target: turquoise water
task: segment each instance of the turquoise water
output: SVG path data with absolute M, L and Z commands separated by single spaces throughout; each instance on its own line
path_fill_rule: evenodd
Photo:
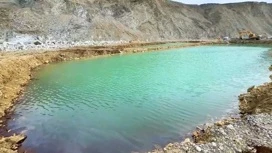
M 152 149 L 155 144 L 164 145 L 170 142 L 181 140 L 191 130 L 196 126 L 212 118 L 219 117 L 237 109 L 237 96 L 250 86 L 260 84 L 269 80 L 269 73 L 268 68 L 271 63 L 271 59 L 268 55 L 268 48 L 255 47 L 207 46 L 137 54 L 121 55 L 90 60 L 67 62 L 49 65 L 39 70 L 36 75 L 37 79 L 30 83 L 15 109 L 14 120 L 10 120 L 8 126 L 13 131 L 26 133 L 28 138 L 22 145 L 39 153 L 118 153 L 136 151 L 146 151 Z

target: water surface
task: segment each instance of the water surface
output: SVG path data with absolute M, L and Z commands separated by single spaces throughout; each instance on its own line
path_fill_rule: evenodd
M 9 122 L 9 127 L 14 131 L 26 133 L 28 137 L 23 146 L 31 148 L 39 153 L 118 153 L 136 151 L 146 151 L 152 149 L 155 144 L 164 145 L 170 142 L 179 140 L 197 125 L 215 117 L 219 117 L 236 108 L 238 103 L 237 96 L 250 86 L 259 84 L 268 81 L 269 72 L 268 68 L 272 60 L 268 55 L 268 48 L 256 47 L 206 46 L 145 53 L 140 54 L 120 55 L 90 60 L 67 62 L 49 65 L 39 70 L 36 75 L 38 79 L 30 83 L 15 110 L 15 120 Z

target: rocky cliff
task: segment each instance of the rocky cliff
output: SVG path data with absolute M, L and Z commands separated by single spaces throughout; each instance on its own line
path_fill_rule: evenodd
M 175 2 L 164 0 L 0 0 L 0 19 L 1 37 L 5 39 L 14 37 L 14 33 L 32 35 L 53 38 L 57 40 L 129 40 L 148 40 L 199 39 L 216 38 L 220 36 L 227 36 L 236 37 L 239 30 L 248 29 L 258 34 L 272 35 L 272 4 L 266 3 L 249 2 L 241 3 L 218 5 L 220 4 L 192 5 L 187 5 Z

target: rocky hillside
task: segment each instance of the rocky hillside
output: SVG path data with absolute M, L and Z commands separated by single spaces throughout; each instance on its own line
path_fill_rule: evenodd
M 199 39 L 216 38 L 220 36 L 227 36 L 236 37 L 239 30 L 244 29 L 248 29 L 256 33 L 261 34 L 272 35 L 272 4 L 252 2 L 231 4 L 225 4 L 187 5 L 175 2 L 164 0 L 0 0 L 0 26 L 2 39 L 10 38 L 17 34 L 23 34 L 54 38 L 57 40 L 121 40 L 150 40 Z

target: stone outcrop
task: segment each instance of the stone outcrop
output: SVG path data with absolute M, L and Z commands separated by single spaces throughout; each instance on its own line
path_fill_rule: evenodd
M 239 107 L 242 114 L 254 114 L 267 113 L 271 113 L 272 111 L 272 83 L 267 83 L 263 85 L 255 88 L 254 88 L 247 93 L 239 96 L 240 103 Z
M 268 82 L 270 83 L 264 83 L 266 84 L 256 87 L 254 86 L 248 89 L 248 92 L 239 96 L 239 101 L 240 101 L 239 105 L 240 113 L 243 114 L 253 114 L 268 113 L 272 113 L 272 82 Z M 270 65 L 269 70 L 272 71 L 272 66 L 271 67 Z
M 16 136 L 12 136 L 5 138 L 1 138 L 0 141 L 0 152 L 3 153 L 17 153 L 18 146 L 19 148 L 21 144 L 26 138 L 27 137 L 22 135 L 18 135 Z

